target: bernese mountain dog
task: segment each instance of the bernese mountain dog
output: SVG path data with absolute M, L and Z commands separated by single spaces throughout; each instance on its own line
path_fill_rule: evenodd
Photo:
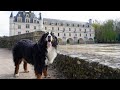
M 47 76 L 47 68 L 49 64 L 52 64 L 57 55 L 57 50 L 58 40 L 56 36 L 51 32 L 46 32 L 48 33 L 44 33 L 38 42 L 39 43 L 36 43 L 32 41 L 27 39 L 23 39 L 17 42 L 14 46 L 12 50 L 13 55 L 13 59 L 15 67 L 14 76 L 19 76 L 19 66 L 23 60 L 23 64 L 24 72 L 28 73 L 29 71 L 27 69 L 27 63 L 28 63 L 34 66 L 34 68 L 35 74 L 37 79 L 42 79 L 42 72 L 46 78 Z

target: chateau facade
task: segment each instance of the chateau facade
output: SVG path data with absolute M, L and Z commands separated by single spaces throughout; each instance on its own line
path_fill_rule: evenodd
M 12 36 L 22 34 L 38 31 L 51 31 L 56 35 L 59 40 L 60 43 L 63 44 L 69 43 L 71 44 L 88 43 L 94 43 L 95 32 L 93 27 L 92 26 L 92 21 L 90 18 L 88 22 L 80 22 L 74 21 L 62 20 L 56 19 L 42 18 L 41 14 L 40 12 L 39 17 L 35 17 L 37 16 L 32 12 L 31 11 L 27 12 L 23 11 L 19 11 L 16 16 L 13 16 L 13 13 L 11 12 L 9 24 L 9 36 Z

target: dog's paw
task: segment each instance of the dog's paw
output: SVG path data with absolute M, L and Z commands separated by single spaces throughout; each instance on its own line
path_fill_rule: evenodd
M 45 76 L 43 77 L 45 78 L 51 78 L 51 76 L 49 75 Z
M 18 74 L 14 74 L 15 77 L 19 77 L 19 72 Z
M 25 73 L 29 73 L 29 71 L 27 70 L 25 71 L 23 72 Z

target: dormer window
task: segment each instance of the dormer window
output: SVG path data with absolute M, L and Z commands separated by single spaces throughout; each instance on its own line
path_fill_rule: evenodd
M 18 17 L 17 20 L 18 22 L 22 22 L 22 18 L 20 17 Z
M 26 17 L 29 17 L 28 13 L 27 15 L 26 13 Z
M 61 26 L 63 26 L 63 23 L 61 23 Z
M 74 23 L 73 26 L 74 28 Z
M 34 23 L 36 23 L 36 20 L 34 20 Z

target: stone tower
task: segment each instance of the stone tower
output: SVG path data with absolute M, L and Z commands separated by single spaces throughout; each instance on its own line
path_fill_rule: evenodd
M 9 30 L 9 36 L 12 36 L 14 33 L 14 19 L 13 12 L 11 12 L 9 19 L 9 28 L 10 32 Z
M 39 27 L 40 31 L 44 31 L 43 28 L 43 21 L 41 13 L 39 13 L 39 19 L 38 17 L 39 21 Z

